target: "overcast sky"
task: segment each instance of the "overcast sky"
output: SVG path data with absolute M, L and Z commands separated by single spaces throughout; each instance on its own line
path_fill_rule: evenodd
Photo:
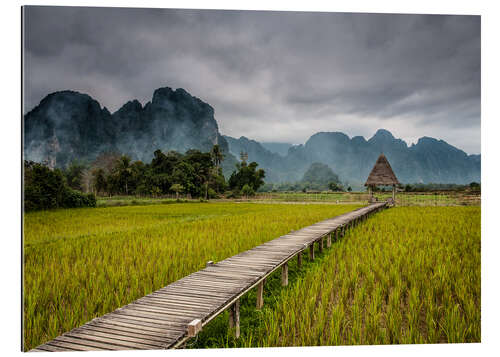
M 151 99 L 154 89 L 165 86 L 184 89 L 213 106 L 221 134 L 238 137 L 243 135 L 259 141 L 303 143 L 313 134 L 320 131 L 341 131 L 352 137 L 358 135 L 370 138 L 378 128 L 384 128 L 411 144 L 424 135 L 444 140 L 470 154 L 480 152 L 480 16 L 397 15 L 330 13 L 227 11 L 54 7 L 27 7 L 25 14 L 25 113 L 35 107 L 45 95 L 58 90 L 72 89 L 89 94 L 112 112 L 129 100 L 137 99 L 144 104 Z

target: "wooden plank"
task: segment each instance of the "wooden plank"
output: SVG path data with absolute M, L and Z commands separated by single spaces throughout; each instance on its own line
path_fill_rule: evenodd
M 181 288 L 193 290 L 199 289 L 199 291 L 209 294 L 208 296 L 230 297 L 241 290 L 241 286 L 226 284 L 219 282 L 211 281 L 213 282 L 207 282 L 200 280 L 193 279 L 188 282 L 179 283 L 177 286 Z
M 127 342 L 143 344 L 154 347 L 159 348 L 163 348 L 167 342 L 165 340 L 153 339 L 148 338 L 143 335 L 134 334 L 130 333 L 126 333 L 110 329 L 111 330 L 107 330 L 103 328 L 93 327 L 83 327 L 83 326 L 76 330 L 85 334 L 106 338 L 120 340 Z
M 141 325 L 145 327 L 155 327 L 162 328 L 168 330 L 177 330 L 181 332 L 184 332 L 183 326 L 185 326 L 185 324 L 177 322 L 171 322 L 159 320 L 142 318 L 137 316 L 130 315 L 122 313 L 115 313 L 106 318 L 112 320 L 125 322 L 131 324 Z
M 165 314 L 159 314 L 143 312 L 139 312 L 134 310 L 128 309 L 122 309 L 117 311 L 112 314 L 117 314 L 122 316 L 126 316 L 132 319 L 136 319 L 140 321 L 145 321 L 157 323 L 161 324 L 166 327 L 173 326 L 182 326 L 186 324 L 189 319 L 172 316 L 169 316 Z
M 44 346 L 50 346 L 54 347 L 67 348 L 68 350 L 79 351 L 105 351 L 108 349 L 94 347 L 90 346 L 81 345 L 73 343 L 69 343 L 65 341 L 59 340 L 60 335 L 59 337 L 46 343 Z
M 82 346 L 84 347 L 97 349 L 104 350 L 119 350 L 123 349 L 118 346 L 100 342 L 90 341 L 85 339 L 77 338 L 64 334 L 51 341 L 51 343 L 56 342 L 63 342 L 72 345 L 76 347 Z
M 179 334 L 175 333 L 175 329 L 168 330 L 164 328 L 159 327 L 157 324 L 144 323 L 140 321 L 129 320 L 118 315 L 116 316 L 108 317 L 104 320 L 106 325 L 111 325 L 132 328 L 140 331 L 146 333 L 160 333 L 167 337 L 175 338 Z M 179 328 L 178 332 L 183 332 L 183 330 Z
M 204 298 L 208 300 L 217 301 L 224 301 L 233 294 L 229 293 L 223 293 L 215 294 L 211 292 L 207 292 L 204 290 L 193 288 L 189 288 L 185 286 L 176 286 L 176 288 L 164 293 L 159 292 L 154 294 L 159 296 L 163 294 L 169 296 L 174 295 L 190 297 L 195 297 Z
M 60 352 L 77 351 L 81 351 L 67 347 L 59 346 L 47 344 L 43 344 L 34 349 L 33 349 L 28 352 Z
M 238 271 L 229 271 L 229 269 L 225 270 L 220 268 L 218 271 L 207 271 L 205 270 L 200 272 L 199 276 L 203 277 L 218 278 L 223 278 L 229 281 L 240 282 L 252 281 L 259 277 L 262 274 L 249 274 L 242 271 L 236 272 Z
M 207 272 L 215 272 L 213 273 L 220 272 L 235 273 L 242 274 L 255 277 L 260 277 L 262 273 L 258 272 L 250 271 L 246 269 L 233 267 L 234 268 L 231 268 L 227 266 L 222 267 L 216 264 L 215 265 L 210 268 L 212 269 L 206 269 L 202 271 Z
M 248 281 L 254 280 L 254 278 L 248 279 L 250 278 L 241 279 L 237 281 L 232 280 L 220 275 L 218 276 L 214 274 L 212 276 L 208 275 L 197 274 L 196 276 L 191 276 L 178 282 L 180 285 L 188 283 L 200 281 L 212 284 L 216 284 L 231 287 L 239 287 L 244 284 Z
M 86 343 L 90 342 L 95 343 L 102 343 L 103 345 L 115 347 L 119 349 L 158 349 L 158 346 L 142 343 L 133 342 L 127 341 L 121 339 L 113 338 L 98 336 L 97 333 L 93 333 L 89 331 L 82 330 L 78 330 L 78 331 L 66 333 L 65 336 L 70 337 L 84 341 Z
M 79 328 L 102 332 L 115 334 L 123 336 L 135 337 L 150 341 L 162 343 L 170 342 L 174 341 L 174 340 L 158 333 L 153 333 L 151 332 L 147 333 L 141 330 L 120 326 L 112 325 L 103 323 L 99 323 L 93 324 L 90 323 L 83 325 Z
M 211 312 L 215 306 L 210 308 L 206 307 L 200 307 L 196 305 L 187 305 L 184 303 L 163 303 L 159 302 L 141 301 L 135 301 L 134 304 L 141 306 L 154 308 L 169 309 L 174 309 L 178 311 L 186 311 L 195 312 L 200 314 L 207 313 Z
M 182 310 L 174 309 L 168 309 L 158 308 L 137 304 L 136 305 L 128 306 L 127 310 L 141 311 L 147 313 L 151 313 L 160 315 L 165 317 L 168 316 L 184 318 L 192 318 L 199 317 L 201 314 L 198 312 Z
M 159 305 L 170 305 L 185 306 L 191 308 L 195 308 L 201 311 L 210 310 L 218 304 L 214 302 L 211 303 L 205 300 L 207 299 L 199 300 L 192 297 L 184 297 L 180 298 L 177 296 L 171 296 L 165 295 L 165 297 L 155 296 L 146 296 L 135 302 L 152 304 Z

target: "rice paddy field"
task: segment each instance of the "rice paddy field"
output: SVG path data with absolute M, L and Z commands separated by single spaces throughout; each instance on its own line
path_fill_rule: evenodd
M 228 312 L 223 313 L 206 326 L 196 338 L 188 342 L 186 348 L 294 346 L 411 343 L 475 342 L 481 341 L 480 222 L 480 206 L 426 207 L 395 207 L 373 215 L 311 261 L 304 257 L 302 268 L 298 270 L 295 259 L 289 263 L 289 285 L 281 288 L 279 271 L 266 280 L 263 309 L 255 310 L 255 291 L 241 298 L 241 337 L 236 341 L 228 329 Z M 223 202 L 140 205 L 86 209 L 73 209 L 27 213 L 24 218 L 24 349 L 28 350 L 73 328 L 149 293 L 204 267 L 207 260 L 218 261 L 294 230 L 355 209 L 361 205 L 233 203 Z
M 352 230 L 317 259 L 298 270 L 295 261 L 289 267 L 290 285 L 282 289 L 278 275 L 266 281 L 264 309 L 255 311 L 255 295 L 249 294 L 242 302 L 242 337 L 235 341 L 227 331 L 227 316 L 221 316 L 208 327 L 190 347 L 262 347 L 334 345 L 481 342 L 480 223 L 480 207 L 395 207 L 376 214 Z
M 24 350 L 28 350 L 92 319 L 102 315 L 202 268 L 208 260 L 218 261 L 297 229 L 360 207 L 359 205 L 292 205 L 233 203 L 182 203 L 170 204 L 139 205 L 119 207 L 70 209 L 27 213 L 24 217 L 24 268 L 23 277 L 24 299 L 23 304 Z

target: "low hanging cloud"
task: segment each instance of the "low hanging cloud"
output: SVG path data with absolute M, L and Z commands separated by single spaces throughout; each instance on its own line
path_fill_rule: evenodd
M 25 7 L 25 60 L 25 113 L 35 107 L 45 95 L 54 91 L 70 89 L 88 93 L 112 112 L 129 100 L 137 99 L 144 104 L 151 99 L 154 89 L 164 86 L 182 88 L 212 105 L 222 133 L 238 137 L 242 135 L 261 141 L 302 143 L 317 131 L 342 131 L 351 136 L 362 135 L 368 138 L 380 127 L 412 143 L 422 136 L 430 136 L 445 140 L 469 153 L 480 153 L 480 16 L 462 16 L 281 12 L 108 8 L 60 7 Z

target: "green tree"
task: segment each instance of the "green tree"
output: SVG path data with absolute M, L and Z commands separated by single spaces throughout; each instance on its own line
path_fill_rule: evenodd
M 181 184 L 175 183 L 177 184 L 173 184 L 170 188 L 170 190 L 176 192 L 176 199 L 179 199 L 179 192 L 183 192 L 184 188 Z
M 263 169 L 257 169 L 258 164 L 256 162 L 252 162 L 248 164 L 244 161 L 235 165 L 237 170 L 232 173 L 229 180 L 229 186 L 231 190 L 235 189 L 239 191 L 247 184 L 255 191 L 264 184 L 265 173 Z
M 63 172 L 67 182 L 68 186 L 73 189 L 82 191 L 82 182 L 83 172 L 86 168 L 84 164 L 78 163 L 77 161 L 73 161 Z
M 93 170 L 92 174 L 93 180 L 93 185 L 96 192 L 98 194 L 102 192 L 105 192 L 107 187 L 107 182 L 104 171 L 102 168 L 98 168 Z
M 211 152 L 212 159 L 216 168 L 219 169 L 220 166 L 224 158 L 224 156 L 219 146 L 217 144 L 212 147 Z
M 476 182 L 471 182 L 469 185 L 470 189 L 473 190 L 480 190 L 480 184 Z
M 331 182 L 328 184 L 328 188 L 332 191 L 336 192 L 338 191 L 342 191 L 342 189 L 340 185 L 335 182 Z
M 130 166 L 131 160 L 129 156 L 123 155 L 118 160 L 116 166 L 116 172 L 120 183 L 123 183 L 125 190 L 125 194 L 129 194 L 128 186 L 130 178 L 132 175 L 132 167 Z

